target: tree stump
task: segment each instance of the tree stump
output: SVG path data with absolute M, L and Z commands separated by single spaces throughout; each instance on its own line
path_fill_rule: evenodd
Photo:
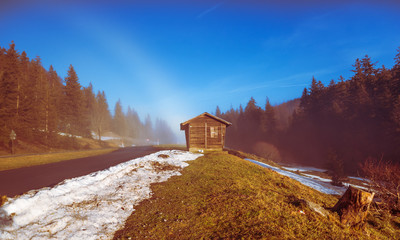
M 368 213 L 369 207 L 373 199 L 375 193 L 370 193 L 356 188 L 351 186 L 350 186 L 332 209 L 334 211 L 339 214 L 341 223 L 347 225 L 354 226 L 362 224 Z

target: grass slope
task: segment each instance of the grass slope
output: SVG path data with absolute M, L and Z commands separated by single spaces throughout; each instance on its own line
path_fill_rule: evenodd
M 109 148 L 105 149 L 101 149 L 80 151 L 74 151 L 57 153 L 41 154 L 18 156 L 0 157 L 0 171 L 8 170 L 11 169 L 15 169 L 23 167 L 27 167 L 36 165 L 40 165 L 57 162 L 86 157 L 104 154 L 111 152 L 116 150 L 118 148 Z
M 301 205 L 299 199 L 305 199 L 316 203 L 322 206 L 332 207 L 336 202 L 337 198 L 313 190 L 293 180 L 226 153 L 210 153 L 192 162 L 182 172 L 182 176 L 173 177 L 166 182 L 152 185 L 153 196 L 139 204 L 134 212 L 127 220 L 124 228 L 115 233 L 114 239 L 251 239 L 394 239 L 400 237 L 399 229 L 378 230 L 368 224 L 364 229 L 358 230 L 342 227 L 338 221 L 338 216 L 323 217 Z

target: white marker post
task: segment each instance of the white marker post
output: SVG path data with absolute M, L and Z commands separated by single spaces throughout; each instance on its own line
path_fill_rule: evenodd
M 13 129 L 10 134 L 11 146 L 11 154 L 14 154 L 14 145 L 13 143 L 16 138 L 16 134 Z

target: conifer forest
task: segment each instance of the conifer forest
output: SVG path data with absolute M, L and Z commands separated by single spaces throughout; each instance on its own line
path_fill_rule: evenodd
M 313 77 L 310 88 L 305 88 L 300 99 L 292 100 L 276 106 L 272 106 L 267 98 L 266 104 L 262 107 L 258 106 L 252 97 L 245 108 L 231 109 L 222 113 L 217 106 L 216 113 L 217 115 L 233 123 L 227 132 L 226 146 L 233 148 L 260 154 L 278 161 L 287 160 L 310 165 L 314 165 L 340 171 L 356 173 L 362 163 L 369 159 L 397 164 L 400 162 L 400 49 L 398 48 L 393 68 L 379 67 L 367 55 L 362 59 L 356 59 L 353 68 L 353 76 L 348 79 L 341 77 L 336 81 L 332 80 L 327 86 Z
M 104 132 L 111 131 L 122 137 L 129 137 L 135 139 L 148 139 L 161 142 L 175 142 L 175 137 L 165 120 L 158 119 L 153 123 L 149 115 L 143 123 L 140 119 L 137 112 L 129 106 L 124 112 L 120 100 L 116 103 L 113 115 L 110 111 L 106 97 L 106 93 L 102 91 L 94 92 L 92 84 L 85 87 L 80 84 L 78 74 L 70 64 L 66 77 L 62 79 L 51 65 L 47 71 L 42 65 L 40 57 L 29 59 L 25 51 L 20 54 L 12 42 L 8 49 L 0 47 L 0 147 L 7 148 L 10 140 L 10 134 L 12 130 L 17 134 L 17 140 L 45 145 L 51 147 L 74 148 L 72 139 L 76 136 L 99 139 L 100 141 Z

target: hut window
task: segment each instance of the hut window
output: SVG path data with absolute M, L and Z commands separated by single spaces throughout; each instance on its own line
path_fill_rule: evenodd
M 210 132 L 211 138 L 217 138 L 218 136 L 218 127 L 210 127 Z

